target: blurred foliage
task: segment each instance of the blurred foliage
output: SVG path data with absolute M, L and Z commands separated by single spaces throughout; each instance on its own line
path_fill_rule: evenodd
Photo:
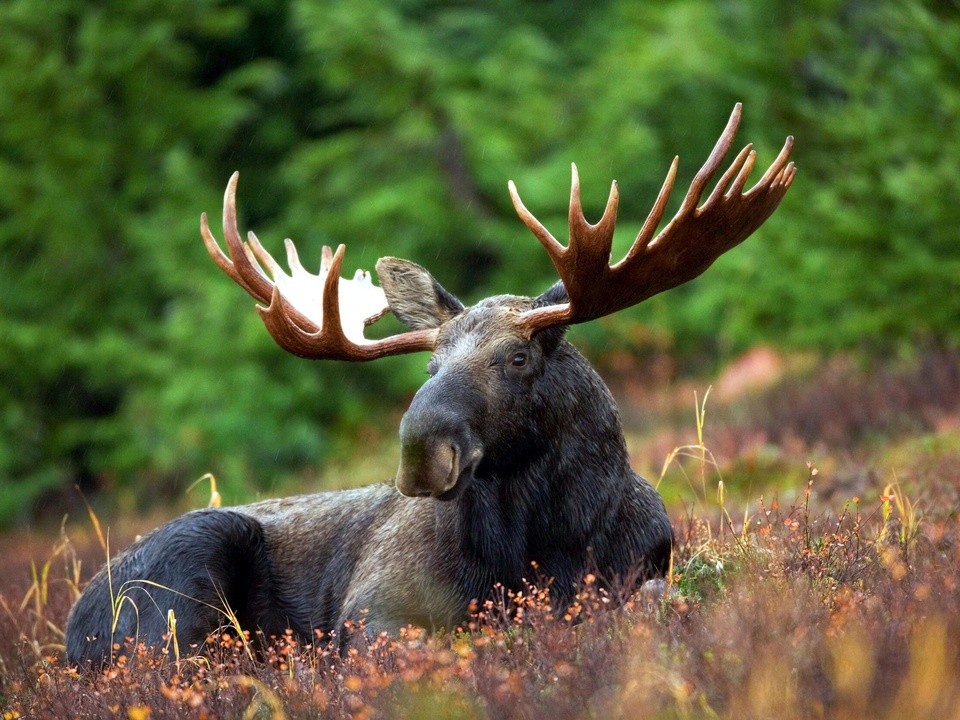
M 771 161 L 786 134 L 797 135 L 798 179 L 780 210 L 755 237 L 696 282 L 578 332 L 592 347 L 658 345 L 684 358 L 723 357 L 760 341 L 795 347 L 901 352 L 919 340 L 958 341 L 960 306 L 960 11 L 956 3 L 913 0 L 722 1 L 480 2 L 269 0 L 47 0 L 11 0 L 0 5 L 0 277 L 5 290 L 0 321 L 0 523 L 28 515 L 33 501 L 72 488 L 125 491 L 131 500 L 166 495 L 211 470 L 235 498 L 302 475 L 329 456 L 339 436 L 355 437 L 388 400 L 398 405 L 422 380 L 423 357 L 392 358 L 364 367 L 300 361 L 274 347 L 247 298 L 212 265 L 198 237 L 199 212 L 217 216 L 229 172 L 239 168 L 241 220 L 274 249 L 289 234 L 309 259 L 325 244 L 348 243 L 348 266 L 371 267 L 381 254 L 418 260 L 468 302 L 496 292 L 537 293 L 553 282 L 552 267 L 512 212 L 504 184 L 513 177 L 530 208 L 563 238 L 571 160 L 580 164 L 588 216 L 600 214 L 610 178 L 619 179 L 623 197 L 615 253 L 626 248 L 647 212 L 674 152 L 682 156 L 679 185 L 690 180 L 738 99 L 746 104 L 740 140 L 755 142 L 762 165 Z

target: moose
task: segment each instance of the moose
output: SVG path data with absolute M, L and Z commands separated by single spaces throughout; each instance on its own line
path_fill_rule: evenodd
M 749 144 L 739 153 L 701 205 L 701 197 L 732 146 L 742 112 L 738 103 L 711 154 L 694 178 L 674 218 L 657 234 L 679 167 L 675 157 L 652 208 L 624 259 L 609 265 L 619 196 L 615 181 L 600 221 L 590 225 L 583 216 L 577 167 L 573 165 L 568 244 L 563 246 L 524 205 L 512 181 L 507 186 L 517 214 L 547 251 L 560 280 L 537 297 L 497 295 L 467 307 L 423 268 L 406 260 L 386 256 L 375 264 L 381 287 L 360 271 L 349 281 L 340 278 L 345 246 L 324 250 L 319 276 L 303 269 L 292 241 L 287 240 L 289 276 L 251 233 L 244 243 L 237 228 L 236 172 L 226 188 L 223 212 L 224 253 L 201 215 L 201 235 L 215 263 L 260 304 L 257 308 L 269 333 L 282 348 L 304 358 L 366 361 L 397 354 L 429 350 L 428 379 L 417 392 L 399 425 L 401 460 L 394 482 L 362 488 L 267 500 L 239 507 L 201 509 L 182 515 L 139 539 L 95 575 L 69 613 L 66 641 L 68 662 L 98 666 L 111 661 L 113 644 L 130 637 L 159 646 L 174 628 L 181 647 L 200 644 L 229 618 L 268 637 L 289 631 L 313 641 L 318 634 L 343 641 L 350 620 L 365 619 L 365 633 L 393 632 L 408 624 L 451 629 L 466 618 L 471 601 L 487 598 L 496 584 L 519 589 L 535 564 L 557 604 L 567 603 L 588 570 L 607 582 L 640 582 L 668 571 L 673 534 L 661 497 L 651 485 L 631 469 L 617 407 L 602 379 L 564 336 L 567 327 L 616 312 L 699 276 L 722 254 L 743 241 L 773 213 L 795 177 L 791 137 L 759 182 L 743 191 L 757 155 Z M 390 311 L 408 330 L 383 339 L 367 340 L 363 329 Z

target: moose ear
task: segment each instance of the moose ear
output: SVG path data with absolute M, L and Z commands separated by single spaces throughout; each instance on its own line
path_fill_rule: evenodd
M 377 261 L 376 268 L 381 286 L 387 298 L 390 309 L 399 320 L 411 330 L 436 328 L 463 310 L 464 306 L 457 298 L 443 288 L 426 269 L 414 263 L 399 258 L 385 257 Z

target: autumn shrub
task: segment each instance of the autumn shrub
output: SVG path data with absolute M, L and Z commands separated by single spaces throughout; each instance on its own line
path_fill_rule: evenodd
M 80 671 L 64 666 L 61 631 L 67 607 L 78 590 L 69 548 L 58 542 L 47 571 L 42 563 L 22 598 L 11 596 L 5 584 L 0 632 L 1 708 L 6 717 L 217 718 L 221 717 L 328 718 L 423 717 L 469 718 L 698 717 L 954 717 L 960 702 L 960 580 L 954 571 L 960 561 L 960 537 L 954 505 L 918 503 L 896 485 L 878 486 L 873 494 L 831 508 L 818 501 L 817 477 L 808 470 L 808 482 L 792 506 L 757 501 L 743 521 L 720 522 L 716 514 L 691 513 L 675 519 L 676 541 L 671 577 L 653 592 L 626 592 L 588 573 L 568 608 L 552 604 L 550 582 L 531 567 L 531 582 L 516 592 L 497 586 L 487 600 L 474 605 L 461 627 L 430 635 L 418 627 L 372 638 L 352 627 L 353 641 L 343 647 L 327 640 L 309 643 L 290 635 L 249 643 L 230 630 L 211 636 L 205 646 L 161 653 L 132 642 L 116 646 L 117 662 L 101 671 Z M 926 476 L 928 484 L 956 482 Z

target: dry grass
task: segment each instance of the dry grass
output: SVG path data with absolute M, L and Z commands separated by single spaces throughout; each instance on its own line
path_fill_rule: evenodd
M 267 652 L 253 654 L 236 630 L 210 638 L 204 654 L 169 642 L 166 656 L 133 644 L 116 647 L 117 663 L 100 673 L 78 674 L 63 664 L 62 629 L 69 606 L 104 555 L 95 536 L 74 544 L 65 535 L 41 548 L 34 537 L 2 540 L 0 557 L 0 714 L 5 718 L 421 718 L 863 718 L 959 718 L 960 714 L 960 440 L 950 429 L 879 449 L 876 464 L 883 467 L 848 494 L 839 475 L 802 462 L 791 468 L 793 502 L 756 498 L 739 508 L 706 444 L 704 404 L 698 401 L 696 441 L 672 453 L 662 484 L 682 487 L 686 501 L 673 515 L 677 541 L 668 591 L 620 597 L 605 590 L 589 574 L 573 605 L 560 614 L 551 610 L 548 581 L 538 580 L 518 594 L 499 589 L 455 632 L 430 636 L 412 627 L 395 637 L 378 637 L 342 653 L 328 645 L 307 645 L 290 636 L 274 638 Z
M 814 458 L 823 466 L 827 458 L 846 473 L 866 473 L 882 453 L 877 450 L 898 438 L 960 430 L 960 350 L 952 348 L 926 348 L 910 359 L 878 361 L 871 364 L 851 356 L 836 356 L 822 362 L 808 356 L 775 356 L 776 370 L 749 367 L 764 383 L 743 384 L 735 391 L 725 390 L 727 376 L 741 363 L 734 363 L 714 379 L 718 390 L 710 402 L 710 449 L 733 469 L 754 465 L 767 473 L 793 470 L 796 464 Z M 695 442 L 690 407 L 695 389 L 704 385 L 682 380 L 672 381 L 671 390 L 654 393 L 636 378 L 649 378 L 653 370 L 627 365 L 610 375 L 623 411 L 634 467 L 655 478 L 665 456 L 676 446 Z M 752 359 L 750 352 L 742 362 Z
M 718 522 L 693 514 L 679 520 L 672 587 L 662 599 L 633 595 L 622 608 L 588 576 L 576 603 L 560 618 L 550 608 L 548 587 L 530 586 L 521 594 L 498 591 L 457 633 L 428 637 L 413 627 L 397 638 L 379 637 L 342 655 L 330 646 L 303 645 L 290 636 L 276 639 L 266 654 L 251 657 L 234 633 L 214 637 L 200 658 L 181 647 L 179 660 L 135 646 L 118 647 L 118 664 L 101 673 L 78 675 L 62 662 L 62 622 L 79 588 L 76 551 L 66 539 L 58 542 L 47 562 L 36 567 L 21 598 L 3 596 L 0 644 L 4 717 L 338 717 L 675 717 L 960 717 L 960 537 L 953 507 L 917 508 L 898 486 L 830 511 L 813 510 L 806 499 L 790 508 L 755 506 L 741 526 L 730 522 L 722 536 Z

